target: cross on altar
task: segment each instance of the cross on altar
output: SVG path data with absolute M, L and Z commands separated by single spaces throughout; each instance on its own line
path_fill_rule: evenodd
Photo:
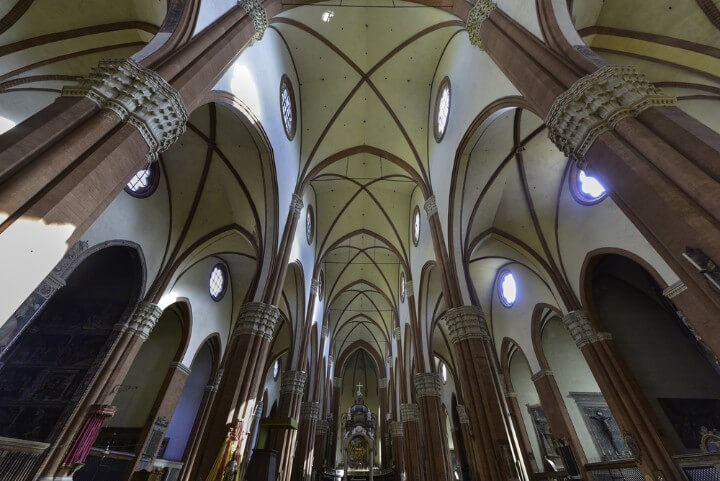
M 357 387 L 357 392 L 358 396 L 360 396 L 362 395 L 361 388 L 364 386 L 360 383 L 358 383 L 356 387 Z

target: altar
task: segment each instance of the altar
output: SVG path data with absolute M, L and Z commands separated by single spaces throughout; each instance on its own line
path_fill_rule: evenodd
M 344 457 L 343 481 L 362 480 L 374 481 L 375 418 L 365 404 L 362 392 L 362 385 L 358 383 L 355 404 L 349 408 L 345 418 L 345 430 L 342 442 L 342 450 Z

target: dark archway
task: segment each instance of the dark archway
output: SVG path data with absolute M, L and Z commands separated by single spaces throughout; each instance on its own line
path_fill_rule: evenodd
M 65 283 L 34 317 L 25 328 L 0 356 L 0 436 L 40 442 L 52 443 L 60 434 L 66 421 L 70 419 L 118 332 L 113 330 L 115 325 L 128 319 L 139 299 L 143 282 L 143 272 L 139 252 L 128 246 L 111 245 L 96 251 L 86 257 L 67 278 Z

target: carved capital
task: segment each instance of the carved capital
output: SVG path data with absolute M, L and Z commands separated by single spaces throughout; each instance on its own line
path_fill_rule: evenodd
M 457 408 L 458 416 L 460 424 L 470 424 L 470 419 L 465 406 L 458 403 Z
M 411 281 L 406 281 L 405 284 L 405 295 L 408 299 L 414 295 L 414 291 L 413 282 Z
M 398 340 L 401 340 L 401 331 L 399 326 L 398 326 L 393 329 L 393 333 L 394 337 Z
M 180 94 L 157 73 L 129 59 L 104 59 L 94 68 L 89 76 L 80 80 L 77 86 L 63 88 L 62 96 L 86 97 L 98 104 L 101 108 L 110 110 L 119 116 L 122 121 L 135 127 L 141 134 L 149 147 L 148 160 L 152 161 L 157 160 L 157 155 L 166 150 L 184 133 L 189 116 Z
M 235 335 L 246 334 L 260 337 L 268 341 L 272 340 L 277 323 L 280 317 L 280 310 L 275 306 L 260 302 L 251 302 L 243 305 L 240 312 L 237 325 L 235 329 Z
M 170 365 L 171 367 L 180 371 L 188 375 L 191 373 L 191 369 L 187 366 L 181 362 L 172 362 Z
M 318 295 L 320 287 L 320 282 L 316 279 L 312 279 L 310 287 L 310 293 L 313 297 Z
M 317 421 L 319 418 L 319 402 L 302 402 L 300 410 L 300 420 L 313 420 Z
M 378 389 L 387 389 L 388 387 L 388 379 L 386 378 L 379 378 L 378 381 Z
M 238 0 L 238 5 L 251 17 L 255 29 L 254 40 L 258 41 L 262 39 L 264 33 L 268 26 L 268 20 L 267 15 L 263 6 L 261 0 Z
M 669 299 L 672 299 L 681 293 L 687 290 L 687 287 L 682 280 L 678 280 L 678 281 L 669 286 L 662 291 L 663 296 Z
M 328 420 L 324 420 L 320 419 L 316 422 L 315 432 L 316 436 L 325 435 L 329 432 L 330 428 Z
M 544 369 L 541 370 L 532 375 L 531 379 L 533 383 L 534 383 L 547 376 L 554 376 L 554 375 L 553 371 Z
M 580 162 L 581 166 L 585 161 L 585 155 L 599 135 L 614 128 L 624 118 L 637 116 L 646 109 L 655 106 L 663 106 L 674 105 L 676 98 L 664 95 L 657 87 L 653 86 L 635 66 L 607 65 L 590 74 L 579 79 L 554 101 L 548 114 L 546 120 L 550 140 L 567 156 Z
M 334 355 L 330 354 L 328 357 L 329 363 L 332 364 L 335 362 L 335 358 Z
M 342 377 L 333 377 L 333 387 L 337 388 L 341 388 L 342 386 Z
M 307 373 L 303 371 L 286 371 L 282 373 L 281 384 L 281 388 L 280 390 L 281 394 L 302 394 L 307 377 Z
M 424 205 L 424 209 L 426 212 L 428 218 L 429 218 L 438 213 L 438 207 L 437 209 L 436 199 L 434 195 L 432 195 L 425 201 Z
M 583 310 L 577 310 L 567 313 L 563 318 L 563 322 L 575 341 L 579 349 L 588 344 L 613 338 L 609 333 L 598 333 L 590 323 L 588 316 Z
M 418 405 L 413 403 L 414 404 L 400 404 L 400 410 L 401 420 L 404 424 L 404 422 L 419 422 L 420 420 L 419 408 Z
M 297 194 L 293 193 L 291 198 L 290 207 L 291 211 L 293 211 L 295 215 L 299 215 L 301 211 L 304 206 L 304 201 L 303 203 L 302 197 Z
M 489 341 L 490 337 L 484 315 L 480 308 L 473 306 L 463 306 L 452 308 L 447 311 L 445 315 L 445 321 L 447 325 L 452 343 L 456 343 L 466 339 L 477 338 L 484 340 Z
M 121 331 L 127 331 L 144 339 L 147 339 L 163 312 L 161 308 L 156 304 L 148 302 L 141 302 L 137 307 L 131 319 L 125 324 L 119 325 Z
M 495 3 L 489 0 L 478 0 L 468 14 L 467 27 L 470 43 L 483 50 L 482 40 L 480 34 L 480 30 L 483 23 L 497 6 Z
M 417 395 L 418 398 L 428 397 L 432 396 L 437 397 L 441 396 L 442 392 L 442 382 L 440 376 L 435 373 L 419 373 L 414 376 L 414 382 Z
M 390 433 L 392 437 L 400 437 L 400 438 L 404 437 L 404 434 L 402 422 L 392 422 L 388 425 L 390 425 Z
M 327 337 L 329 333 L 329 325 L 326 321 L 321 327 L 321 336 L 323 337 Z M 332 361 L 332 356 L 330 356 L 331 358 L 331 363 Z

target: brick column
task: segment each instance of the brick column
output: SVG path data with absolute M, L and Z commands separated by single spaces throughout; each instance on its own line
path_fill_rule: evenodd
M 316 422 L 315 433 L 314 451 L 313 462 L 313 472 L 316 473 L 314 478 L 311 475 L 311 479 L 322 480 L 324 469 L 328 443 L 329 421 L 320 419 Z
M 141 301 L 133 314 L 126 322 L 117 324 L 115 328 L 119 333 L 117 338 L 103 363 L 97 376 L 93 381 L 76 412 L 55 444 L 54 450 L 48 452 L 44 465 L 39 466 L 43 477 L 62 476 L 68 472 L 69 466 L 63 466 L 69 450 L 75 448 L 82 437 L 84 443 L 89 441 L 90 432 L 84 430 L 86 420 L 97 410 L 97 406 L 111 406 L 116 393 L 116 388 L 126 376 L 142 345 L 148 337 L 162 314 L 162 310 L 155 304 Z M 73 456 L 72 463 L 78 464 L 80 451 Z
M 485 50 L 547 125 L 550 138 L 562 152 L 598 177 L 609 190 L 610 196 L 686 285 L 687 291 L 677 304 L 691 322 L 695 331 L 716 355 L 720 354 L 720 298 L 711 286 L 720 282 L 720 272 L 712 266 L 720 264 L 720 199 L 717 192 L 720 175 L 720 135 L 674 106 L 674 99 L 665 95 L 655 87 L 633 66 L 605 65 L 590 73 L 580 69 L 533 35 L 488 0 L 479 0 L 469 13 L 467 23 L 471 41 Z
M 307 374 L 303 371 L 286 371 L 281 374 L 280 402 L 278 408 L 278 417 L 288 418 L 290 422 L 283 428 L 273 429 L 269 435 L 268 448 L 278 451 L 278 481 L 287 481 L 291 479 L 293 459 L 296 446 L 297 428 L 291 426 L 297 426 Z
M 643 474 L 650 479 L 658 481 L 674 479 L 680 480 L 686 479 L 673 460 L 669 443 L 661 434 L 658 428 L 659 424 L 632 376 L 625 366 L 615 347 L 610 334 L 597 331 L 584 311 L 571 311 L 563 317 L 563 321 L 586 360 L 622 432 L 629 449 L 636 457 L 636 464 Z
M 179 479 L 182 481 L 189 481 L 193 467 L 200 456 L 199 453 L 202 447 L 201 443 L 214 402 L 216 394 L 222 378 L 223 369 L 219 368 L 212 382 L 205 387 L 205 392 L 198 415 L 195 427 L 189 438 L 189 442 L 185 450 L 183 467 Z
M 280 313 L 279 309 L 273 305 L 257 302 L 244 304 L 240 312 L 237 323 L 229 341 L 225 358 L 232 362 L 226 362 L 223 374 L 201 443 L 203 455 L 195 462 L 190 479 L 209 479 L 224 471 L 233 456 L 244 451 L 246 437 L 242 434 L 244 427 L 251 421 L 255 411 L 256 396 L 264 376 L 264 368 L 269 352 L 269 348 Z
M 473 452 L 473 456 L 469 456 L 471 478 L 492 481 L 502 481 L 519 478 L 512 454 L 511 439 L 505 420 L 505 413 L 493 358 L 493 348 L 482 311 L 474 306 L 453 307 L 446 312 L 445 317 L 458 367 L 459 379 L 472 434 L 472 443 L 466 447 Z
M 441 404 L 442 384 L 439 374 L 435 373 L 417 373 L 414 378 L 415 387 L 422 424 L 425 451 L 423 456 L 427 465 L 427 478 L 436 481 L 450 481 L 452 474 L 452 469 L 449 456 L 448 443 L 445 426 L 444 415 Z
M 390 422 L 389 424 L 393 456 L 393 462 L 397 480 L 400 481 L 404 480 L 406 475 L 405 470 L 405 460 L 406 456 L 405 449 L 405 443 L 403 427 L 403 422 Z
M 312 471 L 315 441 L 315 431 L 320 409 L 318 402 L 301 402 L 298 430 L 298 437 L 297 446 L 294 455 L 294 460 L 292 464 L 292 481 L 309 481 Z
M 417 404 L 401 404 L 400 409 L 401 420 L 404 430 L 406 458 L 406 473 L 409 481 L 421 481 L 425 479 L 424 474 L 421 450 L 420 415 L 420 411 Z
M 469 416 L 468 415 L 465 406 L 461 404 L 457 404 L 457 409 L 459 425 L 456 429 L 459 431 L 465 457 L 462 475 L 464 481 L 469 481 L 471 478 L 468 471 L 471 464 L 477 463 L 477 461 L 471 462 L 471 459 L 476 455 L 472 450 L 472 435 Z

